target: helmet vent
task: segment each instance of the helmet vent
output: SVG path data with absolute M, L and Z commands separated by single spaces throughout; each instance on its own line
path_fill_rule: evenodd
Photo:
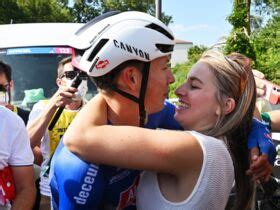
M 108 12 L 102 15 L 98 16 L 92 20 L 88 22 L 75 33 L 75 35 L 79 35 L 85 31 L 93 25 L 97 23 L 98 22 L 99 22 L 104 19 L 117 14 L 120 12 L 117 11 L 110 11 L 112 12 Z
M 170 33 L 160 26 L 153 23 L 150 24 L 146 26 L 146 27 L 157 31 L 163 34 L 169 38 L 169 39 L 174 40 L 174 38 Z
M 162 52 L 165 53 L 172 52 L 174 47 L 174 45 L 160 44 L 155 44 L 158 49 Z
M 97 45 L 96 45 L 88 58 L 88 61 L 91 62 L 97 54 L 109 40 L 110 39 L 101 39 Z

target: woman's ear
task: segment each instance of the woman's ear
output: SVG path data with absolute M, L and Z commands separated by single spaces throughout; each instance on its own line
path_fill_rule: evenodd
M 226 98 L 223 103 L 223 104 L 222 108 L 221 106 L 218 107 L 216 111 L 216 115 L 220 116 L 221 114 L 226 115 L 232 112 L 234 109 L 236 105 L 235 100 L 232 98 Z
M 228 114 L 230 113 L 235 109 L 236 105 L 236 103 L 234 99 L 232 98 L 227 98 L 224 103 L 223 112 L 226 116 Z

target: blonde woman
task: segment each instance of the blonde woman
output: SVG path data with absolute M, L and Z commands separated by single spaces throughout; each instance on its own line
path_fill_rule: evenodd
M 107 124 L 106 94 L 95 98 L 88 107 L 94 104 L 96 112 L 94 123 L 96 126 L 88 130 L 83 130 L 82 126 L 77 124 L 81 118 L 86 117 L 86 112 L 82 110 L 80 114 L 65 134 L 64 142 L 68 148 L 82 158 L 93 163 L 111 165 L 126 168 L 146 170 L 141 176 L 137 192 L 137 209 L 214 209 L 224 209 L 226 205 L 234 180 L 236 184 L 237 194 L 235 209 L 249 209 L 253 190 L 253 183 L 245 173 L 249 166 L 247 142 L 248 132 L 251 126 L 256 96 L 254 79 L 250 67 L 243 62 L 245 58 L 239 55 L 226 56 L 216 51 L 209 51 L 204 53 L 200 60 L 193 66 L 185 81 L 176 91 L 179 101 L 175 114 L 175 118 L 186 131 L 151 130 L 129 126 L 111 126 Z M 84 138 L 78 138 L 81 131 Z M 73 128 L 80 128 L 79 133 Z

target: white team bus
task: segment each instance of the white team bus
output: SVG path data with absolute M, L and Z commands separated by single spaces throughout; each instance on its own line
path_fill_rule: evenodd
M 72 49 L 67 46 L 67 42 L 70 36 L 76 32 L 84 24 L 74 23 L 31 23 L 27 24 L 18 24 L 0 25 L 0 59 L 11 66 L 12 70 L 12 77 L 14 81 L 13 100 L 17 105 L 20 105 L 24 97 L 24 91 L 32 89 L 43 88 L 45 96 L 48 98 L 56 91 L 57 87 L 55 82 L 57 73 L 56 72 L 58 62 L 63 58 L 71 55 Z M 91 97 L 96 91 L 95 87 L 88 81 L 89 89 L 89 95 L 86 97 Z

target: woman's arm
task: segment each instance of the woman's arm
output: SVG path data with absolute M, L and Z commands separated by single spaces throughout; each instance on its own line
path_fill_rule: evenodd
M 185 170 L 195 167 L 201 167 L 203 159 L 203 153 L 199 142 L 190 133 L 178 131 L 156 130 L 147 129 L 129 126 L 109 126 L 111 125 L 96 126 L 107 123 L 106 106 L 104 99 L 95 97 L 80 111 L 68 129 L 64 136 L 64 143 L 69 149 L 83 159 L 96 163 L 116 166 L 126 168 L 149 170 L 177 174 Z
M 177 174 L 193 167 L 201 166 L 203 158 L 203 155 L 201 147 L 198 141 L 189 133 L 180 131 L 154 130 L 128 126 L 115 126 L 105 125 L 103 126 L 92 127 L 86 134 L 84 139 L 80 141 L 71 141 L 71 139 L 64 140 L 69 149 L 85 160 L 96 163 L 116 166 L 125 168 L 149 170 L 168 173 Z

